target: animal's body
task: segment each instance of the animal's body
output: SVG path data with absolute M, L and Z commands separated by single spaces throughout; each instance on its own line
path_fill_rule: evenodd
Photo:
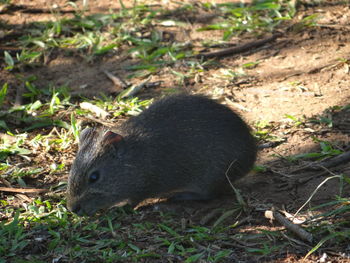
M 130 119 L 112 131 L 104 129 L 87 128 L 81 133 L 78 152 L 72 167 L 68 185 L 68 206 L 70 210 L 79 214 L 92 214 L 102 208 L 107 208 L 118 203 L 128 203 L 134 206 L 144 199 L 154 197 L 170 197 L 181 200 L 201 200 L 210 199 L 222 193 L 229 184 L 226 175 L 233 181 L 242 177 L 251 169 L 256 158 L 256 143 L 248 127 L 240 117 L 229 108 L 203 96 L 191 95 L 174 95 L 156 102 L 139 115 Z

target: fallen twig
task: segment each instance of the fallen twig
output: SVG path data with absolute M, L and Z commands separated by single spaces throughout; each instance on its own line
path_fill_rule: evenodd
M 106 119 L 109 114 L 109 113 L 99 107 L 88 102 L 83 102 L 78 105 L 83 109 L 88 110 L 96 114 L 97 117 L 101 117 L 102 119 Z
M 0 191 L 2 192 L 6 192 L 21 193 L 45 193 L 49 191 L 48 189 L 43 189 L 27 188 L 18 188 L 4 187 L 0 187 Z
M 13 12 L 17 12 L 33 14 L 52 14 L 52 10 L 51 9 L 39 8 L 32 8 L 31 6 L 23 5 L 19 4 L 19 5 L 12 4 L 8 4 L 3 6 L 0 8 L 0 14 L 3 14 Z M 73 13 L 76 11 L 72 10 L 65 10 L 59 9 L 59 12 L 63 14 Z
M 99 119 L 92 116 L 87 115 L 82 117 L 83 121 L 82 124 L 86 124 L 86 122 L 94 122 L 100 124 L 109 128 L 111 128 L 115 126 L 115 123 L 107 121 L 104 121 Z
M 301 75 L 306 74 L 314 74 L 322 71 L 326 69 L 330 69 L 335 67 L 344 62 L 342 62 L 338 60 L 332 60 L 331 62 L 317 67 L 311 69 L 307 71 L 298 71 L 290 74 L 286 76 L 279 80 L 280 81 L 284 81 L 289 78 L 292 77 Z M 349 61 L 350 59 L 350 58 L 346 58 L 345 61 Z
M 103 70 L 103 72 L 115 85 L 119 92 L 124 89 L 125 89 L 130 86 L 129 84 L 117 75 L 115 73 L 114 75 L 108 71 L 107 70 Z
M 238 103 L 234 102 L 227 98 L 225 98 L 225 102 L 231 106 L 239 109 L 243 111 L 250 112 L 251 112 L 251 110 L 245 107 Z
M 283 216 L 283 215 L 276 211 L 271 210 L 267 210 L 266 212 L 265 210 L 265 217 L 267 217 L 269 219 L 275 219 L 288 230 L 294 233 L 303 240 L 308 242 L 311 243 L 313 239 L 313 238 L 312 234 L 308 232 L 304 229 L 298 225 L 294 224 L 289 220 Z
M 15 102 L 14 106 L 21 106 L 23 103 L 23 93 L 25 92 L 25 88 L 24 85 L 17 85 L 16 92 Z
M 259 148 L 257 149 L 273 148 L 277 146 L 286 141 L 287 140 L 283 140 L 279 141 L 272 141 L 261 144 L 257 146 Z
M 16 54 L 21 52 L 22 50 L 18 48 L 14 47 L 10 47 L 0 46 L 0 56 L 4 56 L 3 55 L 5 51 L 9 53 L 10 55 L 15 56 L 16 56 Z M 2 37 L 1 39 L 3 39 Z
M 259 47 L 264 45 L 269 42 L 271 42 L 277 39 L 280 35 L 281 34 L 275 34 L 270 37 L 263 39 L 255 41 L 250 42 L 242 45 L 241 46 L 231 47 L 217 51 L 212 52 L 200 53 L 192 57 L 199 58 L 207 58 L 222 57 L 226 56 L 240 53 L 251 50 L 251 49 Z
M 326 28 L 330 28 L 338 30 L 341 29 L 350 29 L 350 26 L 349 25 L 335 24 L 317 24 L 317 26 L 323 28 L 321 27 Z
M 310 249 L 313 247 L 304 242 L 298 239 L 294 238 L 291 237 L 282 232 L 281 235 L 291 243 L 293 242 L 298 245 L 301 246 L 305 247 L 309 249 Z
M 320 170 L 325 170 L 325 168 L 329 168 L 333 167 L 342 163 L 345 163 L 350 161 L 350 151 L 348 151 L 329 159 L 322 161 L 313 163 L 309 163 L 307 164 L 290 171 L 290 174 L 300 173 L 300 171 L 308 171 L 313 170 L 311 171 Z M 322 175 L 327 174 L 327 172 L 323 172 L 323 173 L 317 175 L 318 177 Z M 314 176 L 315 175 L 311 176 L 314 177 Z
M 129 88 L 120 93 L 120 97 L 122 98 L 131 97 L 135 95 L 142 89 L 147 86 L 147 85 L 151 79 L 151 76 L 144 81 L 138 85 L 133 85 Z
M 29 203 L 30 202 L 33 200 L 27 196 L 28 195 L 17 193 L 19 194 L 15 194 L 15 196 L 19 199 L 23 200 Z
M 254 243 L 250 243 L 246 242 L 245 241 L 240 239 L 233 236 L 230 236 L 229 240 L 231 240 L 235 242 L 235 243 L 230 242 L 226 241 L 222 241 L 221 244 L 222 244 L 229 247 L 233 247 L 238 246 L 236 247 L 247 249 L 245 248 L 250 247 L 252 248 L 258 246 L 259 244 L 258 242 Z
M 314 164 L 312 164 L 309 168 L 317 170 L 323 169 L 324 167 L 327 168 L 333 167 L 342 163 L 345 163 L 350 161 L 350 151 L 346 152 L 345 152 L 330 159 Z

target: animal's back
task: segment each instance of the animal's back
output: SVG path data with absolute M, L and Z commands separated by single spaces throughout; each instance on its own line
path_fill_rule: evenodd
M 151 183 L 157 184 L 161 175 L 174 189 L 174 185 L 181 185 L 185 180 L 190 188 L 198 188 L 214 192 L 223 190 L 221 186 L 228 183 L 224 174 L 231 164 L 229 174 L 233 181 L 246 174 L 251 168 L 255 160 L 256 154 L 255 140 L 250 133 L 249 129 L 240 117 L 229 108 L 203 96 L 175 95 L 156 102 L 140 115 L 131 119 L 123 125 L 123 129 L 127 132 L 129 137 L 141 141 L 142 149 L 148 149 L 144 153 L 145 158 L 149 160 L 147 168 L 151 179 L 155 173 L 157 180 Z M 158 186 L 164 189 L 163 185 Z

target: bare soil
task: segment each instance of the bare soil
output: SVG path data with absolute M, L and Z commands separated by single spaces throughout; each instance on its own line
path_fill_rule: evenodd
M 350 5 L 335 1 L 325 1 L 319 5 L 302 5 L 297 19 L 312 14 L 319 14 L 318 27 L 303 27 L 300 31 L 281 28 L 282 35 L 275 41 L 241 54 L 218 59 L 219 64 L 180 85 L 168 67 L 163 67 L 152 81 L 162 81 L 161 87 L 152 88 L 139 94 L 141 98 L 158 97 L 173 89 L 189 92 L 197 92 L 213 95 L 242 115 L 251 124 L 261 121 L 271 122 L 270 134 L 283 139 L 277 146 L 265 148 L 260 150 L 257 164 L 268 167 L 266 172 L 252 173 L 237 184 L 242 193 L 252 207 L 272 207 L 283 208 L 293 213 L 305 202 L 320 183 L 333 174 L 342 174 L 350 176 L 350 166 L 348 161 L 330 169 L 310 170 L 300 168 L 309 161 L 290 162 L 281 157 L 304 153 L 320 151 L 320 144 L 314 138 L 331 142 L 340 150 L 350 151 L 350 109 L 339 110 L 333 106 L 347 106 L 350 101 L 350 83 L 349 64 L 345 60 L 350 58 Z M 37 86 L 69 84 L 73 94 L 81 94 L 87 96 L 97 96 L 102 92 L 109 94 L 117 93 L 113 84 L 101 71 L 105 69 L 121 76 L 129 74 L 124 68 L 139 62 L 127 55 L 123 49 L 114 53 L 88 63 L 78 54 L 68 56 L 61 51 L 49 55 L 45 66 L 25 69 L 24 75 L 37 75 Z M 1 14 L 0 18 L 13 26 L 18 34 L 22 28 L 34 21 L 44 21 L 55 19 L 51 12 L 53 4 L 62 7 L 65 1 L 45 1 L 41 0 L 23 1 L 11 1 L 22 8 Z M 191 23 L 186 28 L 163 28 L 170 32 L 175 41 L 185 40 L 197 47 L 202 40 L 221 40 L 222 33 L 218 31 L 197 32 L 196 29 L 209 22 L 204 12 L 192 17 L 177 17 Z M 183 204 L 160 203 L 161 209 L 172 209 L 188 220 L 198 222 L 214 207 L 231 207 L 232 198 L 211 201 L 205 204 L 196 202 Z M 313 205 L 332 200 L 340 191 L 339 180 L 334 179 L 327 182 L 313 198 L 310 205 Z M 263 209 L 252 212 L 249 222 L 241 227 L 241 231 L 252 231 L 264 228 L 272 230 L 278 227 L 263 217 Z M 119 1 L 101 0 L 90 2 L 90 13 L 97 13 L 120 10 Z M 319 255 L 312 256 L 310 260 L 301 261 L 302 254 L 292 252 L 271 258 L 270 262 L 319 262 Z M 296 126 L 286 118 L 286 114 L 305 120 L 316 119 L 322 116 L 332 119 L 333 127 L 306 121 L 306 125 Z M 223 77 L 223 70 L 238 71 L 244 63 L 260 61 L 258 65 L 251 69 L 244 69 L 246 74 L 243 78 L 229 79 Z M 14 76 L 1 69 L 0 84 L 7 81 L 13 89 L 19 83 Z M 231 40 L 234 45 L 238 45 L 255 40 L 245 35 Z M 152 217 L 152 211 L 159 208 L 152 205 L 139 208 L 147 216 Z M 186 74 L 187 68 L 179 62 L 173 69 Z M 73 12 L 72 7 L 68 6 L 61 8 L 69 18 Z M 347 258 L 335 257 L 330 262 L 350 262 Z M 241 262 L 252 262 L 256 260 L 237 255 Z M 164 1 L 144 1 L 158 5 Z M 177 6 L 171 1 L 167 6 L 171 9 Z M 53 178 L 51 183 L 57 182 L 63 178 Z M 35 12 L 36 7 L 48 12 Z M 123 1 L 127 5 L 132 5 L 133 1 Z M 14 98 L 15 89 L 9 94 Z M 40 186 L 33 180 L 33 187 Z M 0 37 L 0 44 L 6 40 Z M 350 253 L 345 247 L 343 253 Z

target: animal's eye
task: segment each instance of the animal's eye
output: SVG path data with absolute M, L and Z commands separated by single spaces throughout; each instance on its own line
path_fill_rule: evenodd
M 89 176 L 89 183 L 93 183 L 97 181 L 99 179 L 100 175 L 98 171 L 96 171 L 92 172 Z

